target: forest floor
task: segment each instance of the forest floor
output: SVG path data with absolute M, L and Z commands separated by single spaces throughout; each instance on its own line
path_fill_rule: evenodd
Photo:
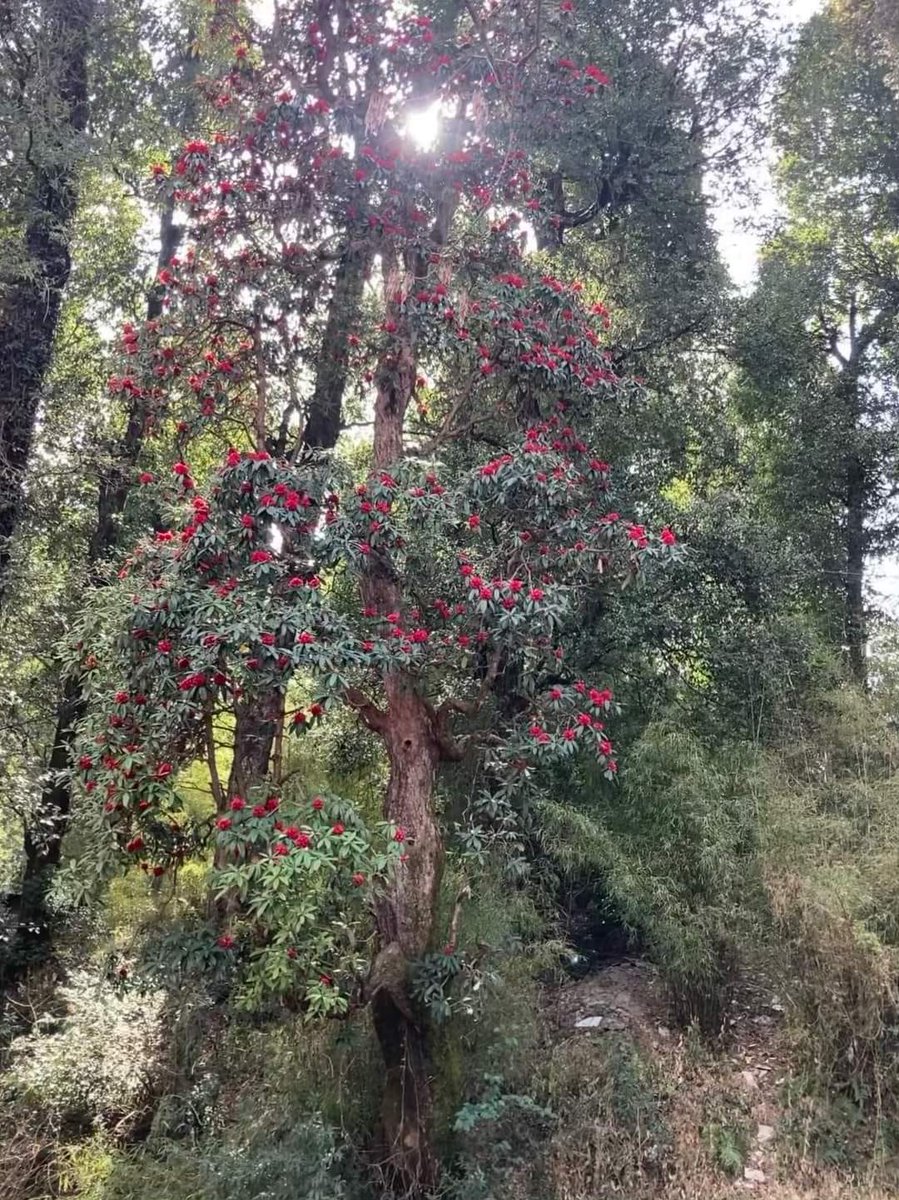
M 560 1061 L 562 1085 L 571 1090 L 571 1078 L 581 1071 L 581 1091 L 590 1096 L 580 1109 L 575 1102 L 551 1168 L 561 1200 L 588 1195 L 625 1197 L 629 1200 L 731 1200 L 754 1193 L 769 1200 L 882 1200 L 899 1195 L 895 1186 L 883 1186 L 896 1164 L 882 1163 L 861 1172 L 837 1125 L 833 1134 L 821 1125 L 820 1109 L 797 1096 L 791 1082 L 793 1057 L 783 1007 L 772 986 L 762 979 L 743 980 L 717 1050 L 711 1051 L 696 1036 L 677 1034 L 667 1023 L 667 1007 L 654 967 L 639 957 L 615 955 L 594 964 L 585 976 L 545 990 L 544 1011 L 554 1058 Z M 600 1083 L 588 1088 L 582 1079 L 599 1070 Z

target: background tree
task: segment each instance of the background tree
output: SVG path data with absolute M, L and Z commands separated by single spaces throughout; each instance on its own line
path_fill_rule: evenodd
M 4 6 L 1 15 L 4 57 L 4 161 L 11 167 L 3 233 L 5 247 L 0 316 L 0 604 L 5 597 L 11 550 L 10 542 L 21 514 L 24 479 L 42 387 L 49 368 L 62 299 L 72 265 L 68 245 L 77 202 L 77 169 L 85 151 L 84 135 L 88 119 L 87 52 L 94 11 L 94 0 L 60 3 L 48 0 L 38 5 Z
M 885 60 L 893 87 L 899 83 L 899 15 L 889 0 L 842 0 L 834 6 L 835 13 L 846 18 L 861 39 L 866 40 L 869 47 L 875 46 Z
M 143 215 L 138 204 L 148 154 L 188 120 L 195 126 L 200 98 L 196 85 L 199 60 L 188 14 L 173 9 L 163 21 L 137 3 L 97 16 L 94 27 L 93 113 L 84 135 L 91 151 L 80 172 L 80 206 L 70 229 L 69 250 L 74 260 L 34 439 L 35 456 L 46 465 L 38 494 L 29 498 L 27 527 L 16 536 L 16 554 L 44 572 L 37 587 L 33 569 L 9 583 L 12 606 L 5 619 L 11 688 L 5 703 L 10 752 L 4 787 L 10 812 L 15 812 L 23 830 L 22 873 L 14 888 L 12 927 L 0 957 L 7 986 L 48 949 L 49 928 L 46 900 L 71 810 L 67 772 L 74 727 L 86 704 L 78 677 L 64 672 L 54 641 L 84 598 L 84 588 L 102 585 L 123 528 L 123 516 L 145 430 L 139 400 L 124 392 L 111 407 L 99 403 L 106 387 L 109 360 L 108 327 L 145 306 L 148 318 L 162 310 L 155 274 L 145 280 L 147 254 L 141 246 Z M 167 264 L 180 237 L 171 201 L 158 208 L 159 259 Z M 27 642 L 35 654 L 21 661 L 23 610 L 39 622 Z M 58 542 L 59 509 L 67 510 L 69 538 Z M 159 88 L 144 94 L 151 78 Z M 56 618 L 47 626 L 48 608 Z
M 781 187 L 788 217 L 766 249 L 758 290 L 748 303 L 744 336 L 746 375 L 743 403 L 760 418 L 756 427 L 770 490 L 784 517 L 791 514 L 819 561 L 818 584 L 837 601 L 830 637 L 846 646 L 852 676 L 864 681 L 867 622 L 864 586 L 866 562 L 889 548 L 896 533 L 892 508 L 896 457 L 897 413 L 895 344 L 899 311 L 899 263 L 896 256 L 897 169 L 896 142 L 899 119 L 895 96 L 886 85 L 882 65 L 849 36 L 840 20 L 827 14 L 813 20 L 802 35 L 780 107 Z

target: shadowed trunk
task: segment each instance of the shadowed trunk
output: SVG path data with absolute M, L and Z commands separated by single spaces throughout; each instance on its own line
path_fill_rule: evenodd
M 342 403 L 348 375 L 347 334 L 358 319 L 371 252 L 367 242 L 353 242 L 350 230 L 346 249 L 338 268 L 319 355 L 319 365 L 303 433 L 303 443 L 311 450 L 333 450 L 342 431 Z M 234 757 L 227 788 L 221 800 L 224 806 L 234 794 L 245 796 L 264 781 L 268 773 L 273 750 L 282 721 L 283 695 L 275 690 L 255 709 L 239 709 L 235 714 Z
M 283 720 L 283 693 L 274 689 L 251 706 L 238 705 L 235 714 L 234 753 L 226 791 L 223 797 L 225 808 L 229 799 L 236 795 L 246 796 L 268 776 L 276 735 Z
M 864 596 L 865 561 L 867 548 L 865 521 L 869 500 L 869 484 L 865 464 L 859 452 L 863 428 L 862 406 L 863 400 L 861 380 L 866 349 L 875 335 L 876 323 L 858 332 L 854 304 L 849 313 L 850 342 L 851 346 L 849 360 L 838 382 L 838 395 L 842 406 L 845 435 L 845 449 L 842 464 L 842 500 L 845 507 L 845 526 L 843 534 L 844 572 L 842 583 L 843 637 L 846 661 L 852 681 L 865 688 L 867 682 L 867 619 Z
M 365 241 L 354 241 L 351 229 L 347 245 L 338 268 L 321 346 L 314 389 L 309 403 L 303 439 L 307 446 L 314 449 L 333 449 L 342 429 L 342 402 L 348 375 L 348 335 L 358 321 L 371 254 L 371 246 Z
M 80 153 L 78 141 L 86 129 L 88 117 L 87 51 L 95 0 L 44 0 L 41 13 L 48 74 L 43 84 L 51 104 L 58 104 L 62 115 L 48 125 L 54 135 L 39 147 L 37 160 L 28 159 L 33 169 L 33 189 L 24 237 L 25 261 L 18 273 L 4 280 L 4 299 L 0 316 L 0 610 L 8 596 L 12 539 L 22 515 L 25 476 L 41 394 L 50 365 L 63 294 L 72 268 L 68 240 L 77 204 L 76 177 Z

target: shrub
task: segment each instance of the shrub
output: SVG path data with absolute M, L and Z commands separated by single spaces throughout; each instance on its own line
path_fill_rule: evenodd
M 239 1125 L 228 1138 L 211 1139 L 196 1145 L 172 1142 L 154 1143 L 153 1148 L 132 1152 L 116 1150 L 100 1137 L 69 1148 L 60 1171 L 60 1186 L 84 1200 L 232 1200 L 348 1200 L 350 1193 L 339 1172 L 341 1153 L 335 1133 L 319 1121 L 283 1122 L 279 1128 L 267 1127 L 262 1138 L 251 1121 L 252 1134 L 241 1138 Z
M 8 1083 L 28 1104 L 45 1112 L 53 1120 L 61 1124 L 108 1124 L 135 1121 L 142 1113 L 153 1091 L 161 1064 L 163 994 L 122 991 L 84 970 L 75 972 L 57 995 L 66 1008 L 62 1016 L 47 1015 L 40 1017 L 29 1034 L 15 1038 L 11 1045 Z
M 21 1200 L 25 1197 L 49 1193 L 54 1177 L 55 1138 L 53 1132 L 38 1113 L 24 1112 L 21 1105 L 14 1103 L 9 1096 L 0 1099 L 0 1127 L 3 1131 L 0 1137 L 0 1195 L 6 1200 Z
M 824 1093 L 853 1105 L 860 1114 L 870 1113 L 894 1120 L 899 1118 L 899 785 L 899 742 L 888 713 L 875 701 L 848 691 L 825 698 L 811 728 L 772 760 L 762 822 L 767 891 L 776 924 L 783 977 L 783 990 L 808 1077 Z
M 546 830 L 563 864 L 582 878 L 587 877 L 631 930 L 637 933 L 658 966 L 669 994 L 674 1018 L 685 1025 L 695 1020 L 706 1034 L 719 1032 L 744 948 L 760 923 L 764 903 L 757 855 L 754 758 L 728 747 L 713 751 L 694 736 L 667 722 L 649 725 L 627 755 L 619 790 L 596 801 L 588 779 L 581 789 L 579 807 L 547 801 L 542 810 Z

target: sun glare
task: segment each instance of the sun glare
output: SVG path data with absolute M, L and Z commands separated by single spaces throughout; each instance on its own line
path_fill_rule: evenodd
M 421 151 L 433 148 L 438 136 L 440 121 L 440 105 L 438 100 L 427 107 L 408 111 L 406 115 L 404 131 L 415 143 Z

